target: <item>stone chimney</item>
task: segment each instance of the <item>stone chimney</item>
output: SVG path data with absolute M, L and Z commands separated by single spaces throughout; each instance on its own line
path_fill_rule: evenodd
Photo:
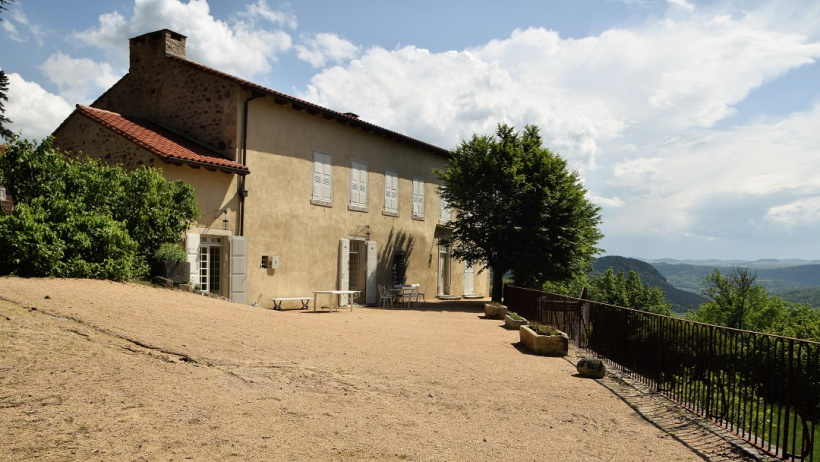
M 136 71 L 151 65 L 151 63 L 165 58 L 166 54 L 169 54 L 185 58 L 185 49 L 186 37 L 180 34 L 167 29 L 164 29 L 129 39 L 130 55 L 130 71 Z

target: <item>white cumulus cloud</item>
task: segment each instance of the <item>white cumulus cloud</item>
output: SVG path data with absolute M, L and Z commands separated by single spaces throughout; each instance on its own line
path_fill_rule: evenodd
M 72 58 L 58 51 L 49 57 L 45 62 L 40 65 L 41 70 L 49 80 L 60 88 L 60 94 L 65 100 L 86 104 L 90 103 L 104 91 L 111 87 L 122 75 L 116 73 L 108 63 L 98 63 L 88 58 Z
M 8 99 L 6 106 L 6 115 L 12 122 L 7 128 L 27 139 L 41 139 L 51 134 L 73 110 L 74 106 L 61 97 L 48 92 L 37 83 L 25 81 L 18 73 L 7 74 L 9 82 Z
M 206 0 L 191 0 L 185 3 L 179 0 L 135 0 L 132 14 L 129 19 L 117 11 L 99 16 L 99 24 L 95 27 L 73 33 L 72 38 L 80 43 L 104 49 L 109 60 L 116 67 L 127 68 L 128 52 L 128 39 L 152 31 L 167 28 L 187 36 L 186 56 L 195 61 L 244 78 L 252 78 L 269 71 L 279 55 L 292 47 L 292 37 L 281 28 L 295 26 L 295 18 L 285 13 L 278 13 L 270 9 L 264 0 L 248 5 L 244 11 L 225 21 L 213 18 Z
M 300 44 L 295 46 L 298 58 L 309 63 L 314 67 L 323 67 L 328 64 L 335 64 L 345 62 L 357 57 L 360 52 L 360 47 L 332 33 L 320 33 L 313 35 L 303 37 Z

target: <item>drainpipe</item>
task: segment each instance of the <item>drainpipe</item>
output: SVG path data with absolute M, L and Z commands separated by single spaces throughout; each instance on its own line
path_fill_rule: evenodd
M 247 159 L 247 144 L 248 122 L 248 110 L 250 101 L 261 97 L 263 95 L 257 94 L 253 94 L 245 100 L 243 106 L 243 123 L 242 144 L 242 148 L 240 164 L 247 167 L 246 163 Z M 247 191 L 245 188 L 245 179 L 246 175 L 241 175 L 239 179 L 238 191 L 239 201 L 239 236 L 244 236 L 245 206 L 245 200 L 247 196 Z

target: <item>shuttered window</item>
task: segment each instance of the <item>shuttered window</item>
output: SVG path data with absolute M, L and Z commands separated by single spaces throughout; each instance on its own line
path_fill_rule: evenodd
M 398 214 L 398 176 L 397 172 L 386 170 L 384 178 L 384 212 L 390 214 Z
M 332 168 L 331 161 L 332 159 L 330 155 L 318 152 L 314 152 L 313 173 L 312 203 L 319 205 L 331 205 L 332 199 L 332 180 L 331 176 Z
M 449 223 L 451 216 L 451 210 L 448 203 L 445 198 L 440 198 L 440 221 L 444 223 Z
M 353 161 L 351 165 L 350 202 L 350 208 L 354 210 L 366 211 L 367 207 L 367 165 L 365 164 Z
M 418 178 L 414 178 L 412 183 L 413 187 L 412 196 L 412 218 L 424 218 L 424 181 Z

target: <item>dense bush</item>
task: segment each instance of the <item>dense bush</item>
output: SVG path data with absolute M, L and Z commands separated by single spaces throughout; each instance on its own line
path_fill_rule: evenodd
M 54 148 L 48 138 L 37 144 L 27 140 L 13 139 L 8 148 L 0 154 L 0 181 L 15 200 L 15 207 L 11 215 L 0 215 L 0 274 L 14 274 L 25 276 L 79 277 L 124 280 L 143 275 L 162 244 L 181 242 L 182 234 L 199 215 L 192 187 L 180 181 L 167 182 L 158 170 L 144 167 L 130 172 L 118 167 L 104 165 L 92 159 L 73 159 Z

